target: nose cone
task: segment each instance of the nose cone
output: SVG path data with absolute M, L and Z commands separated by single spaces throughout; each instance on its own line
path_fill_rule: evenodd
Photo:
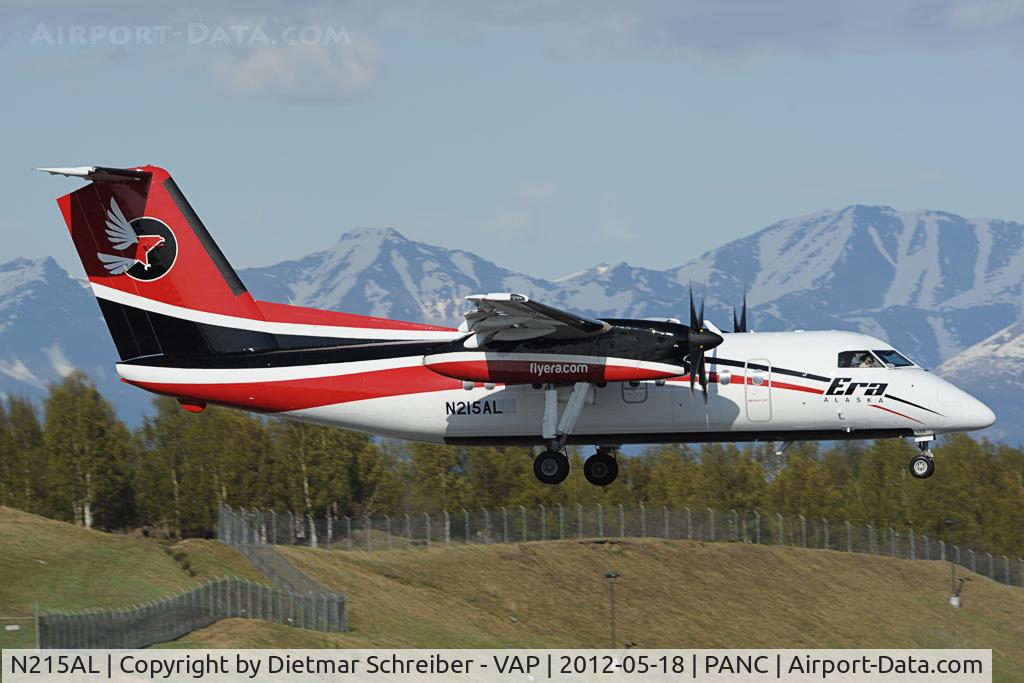
M 994 424 L 996 420 L 994 412 L 985 404 L 968 393 L 947 382 L 943 382 L 939 390 L 940 402 L 940 409 L 950 422 L 951 431 L 970 431 L 984 429 Z
M 703 351 L 707 351 L 720 345 L 724 340 L 722 336 L 706 328 L 704 329 L 691 329 L 688 336 L 688 344 L 691 351 L 697 349 Z
M 989 407 L 979 400 L 966 394 L 968 398 L 965 402 L 964 409 L 963 418 L 966 425 L 965 430 L 977 430 L 984 429 L 993 425 L 996 420 L 996 415 Z

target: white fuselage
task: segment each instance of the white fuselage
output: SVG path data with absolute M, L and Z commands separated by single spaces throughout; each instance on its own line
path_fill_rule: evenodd
M 925 435 L 985 428 L 995 420 L 991 410 L 969 394 L 920 367 L 839 368 L 836 357 L 844 350 L 892 348 L 886 343 L 862 334 L 828 331 L 729 334 L 706 358 L 712 375 L 706 404 L 698 386 L 693 396 L 686 376 L 665 381 L 615 382 L 593 387 L 568 442 L 586 443 L 638 443 L 668 441 L 730 441 L 816 439 Z M 457 388 L 344 402 L 289 412 L 297 418 L 400 438 L 420 441 L 485 444 L 540 443 L 546 391 L 536 385 L 476 385 L 469 389 Z M 560 410 L 571 393 L 572 385 L 559 387 Z M 408 364 L 422 363 L 422 358 L 408 357 Z

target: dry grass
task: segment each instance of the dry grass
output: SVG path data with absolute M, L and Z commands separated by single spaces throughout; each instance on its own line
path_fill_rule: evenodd
M 608 590 L 603 573 L 614 570 L 622 575 L 618 585 L 619 637 L 643 647 L 894 647 L 923 648 L 964 647 L 993 648 L 1001 680 L 1024 680 L 1024 592 L 975 575 L 964 593 L 964 610 L 948 606 L 949 565 L 937 562 L 916 562 L 816 550 L 676 541 L 630 540 L 598 542 L 558 542 L 367 553 L 284 548 L 284 552 L 306 571 L 329 586 L 349 594 L 352 633 L 345 637 L 374 645 L 402 647 L 594 647 L 608 644 Z

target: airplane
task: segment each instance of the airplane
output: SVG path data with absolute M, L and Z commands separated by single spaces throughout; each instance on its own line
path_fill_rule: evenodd
M 543 484 L 560 484 L 570 472 L 565 446 L 582 443 L 597 447 L 583 465 L 585 479 L 597 486 L 609 486 L 618 476 L 617 451 L 623 444 L 729 442 L 775 442 L 783 449 L 796 440 L 914 438 L 920 451 L 909 463 L 910 474 L 923 480 L 935 472 L 931 446 L 937 434 L 984 429 L 995 422 L 994 412 L 971 395 L 922 368 L 882 340 L 863 334 L 839 331 L 755 332 L 748 330 L 746 297 L 729 333 L 704 320 L 704 303 L 696 308 L 691 287 L 688 325 L 676 319 L 594 318 L 555 308 L 518 293 L 486 293 L 466 297 L 473 306 L 457 329 L 260 301 L 251 296 L 167 170 L 148 164 L 135 168 L 82 167 L 38 169 L 91 182 L 57 200 L 120 358 L 115 368 L 123 381 L 147 391 L 176 398 L 184 410 L 199 412 L 213 404 L 410 440 L 445 444 L 538 447 L 533 472 Z

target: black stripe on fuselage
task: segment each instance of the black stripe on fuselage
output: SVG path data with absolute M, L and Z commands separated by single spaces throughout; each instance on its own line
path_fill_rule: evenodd
M 943 414 L 918 404 L 902 398 L 897 397 L 893 395 L 887 393 L 883 395 L 886 396 L 885 397 L 896 401 L 931 413 L 939 416 L 943 416 Z
M 831 378 L 810 373 L 773 366 L 771 366 L 755 363 L 749 363 L 717 357 L 710 356 L 706 356 L 706 362 L 710 365 L 723 365 L 731 367 L 756 369 L 784 375 L 809 379 L 818 381 L 827 382 L 831 381 Z
M 759 442 L 812 441 L 834 441 L 860 439 L 903 438 L 915 435 L 913 429 L 867 429 L 848 432 L 841 430 L 786 430 L 755 432 L 729 431 L 619 434 L 571 434 L 566 442 L 571 445 L 604 445 L 682 443 Z M 490 436 L 446 437 L 445 444 L 470 446 L 479 445 L 534 446 L 548 443 L 539 435 L 488 435 Z
M 378 341 L 359 338 L 320 337 L 268 333 L 190 321 L 98 298 L 98 302 L 122 360 L 131 364 L 189 368 L 248 368 L 305 365 L 379 359 L 424 354 L 448 341 Z
M 157 356 L 133 359 L 126 364 L 153 367 L 166 367 L 196 369 L 247 369 L 304 366 L 386 359 L 427 355 L 438 346 L 438 342 L 408 341 L 392 341 L 376 342 L 364 340 L 346 340 L 334 339 L 335 342 L 353 341 L 348 344 L 343 343 L 328 347 L 289 349 L 272 351 L 188 356 Z

